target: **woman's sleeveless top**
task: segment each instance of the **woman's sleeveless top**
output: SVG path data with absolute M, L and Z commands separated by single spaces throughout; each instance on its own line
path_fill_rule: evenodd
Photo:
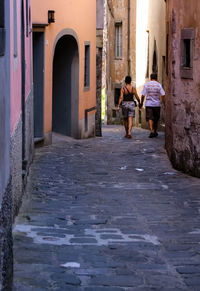
M 127 102 L 134 101 L 134 93 L 130 93 L 126 87 L 125 87 L 128 92 L 126 93 L 124 88 L 123 98 L 123 101 Z

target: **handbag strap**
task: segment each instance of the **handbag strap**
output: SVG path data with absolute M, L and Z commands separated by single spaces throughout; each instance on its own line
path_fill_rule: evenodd
M 133 95 L 133 97 L 135 97 L 135 94 L 134 93 L 130 93 L 130 92 L 126 86 L 125 87 L 127 91 L 130 96 Z M 133 98 L 133 99 L 134 99 L 135 98 Z

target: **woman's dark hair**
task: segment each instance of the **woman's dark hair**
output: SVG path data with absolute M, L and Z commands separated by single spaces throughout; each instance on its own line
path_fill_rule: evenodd
M 131 78 L 130 76 L 126 76 L 125 79 L 125 83 L 127 84 L 131 84 L 132 79 Z

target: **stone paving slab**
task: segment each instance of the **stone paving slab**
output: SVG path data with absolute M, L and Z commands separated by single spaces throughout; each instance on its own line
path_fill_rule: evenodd
M 193 290 L 200 290 L 200 179 L 188 176 L 173 169 L 168 160 L 164 147 L 164 134 L 160 133 L 157 139 L 148 139 L 148 131 L 140 129 L 134 129 L 134 137 L 131 141 L 124 138 L 123 128 L 118 126 L 108 126 L 103 128 L 103 137 L 85 140 L 77 140 L 59 135 L 54 135 L 53 145 L 36 149 L 34 162 L 31 167 L 27 189 L 27 193 L 13 229 L 14 241 L 14 290 L 25 291 L 29 290 L 106 291 L 131 291 L 162 290 L 166 291 Z

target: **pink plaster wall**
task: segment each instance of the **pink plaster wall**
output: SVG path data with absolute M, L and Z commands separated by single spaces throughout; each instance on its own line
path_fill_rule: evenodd
M 17 43 L 18 53 L 17 57 L 14 57 L 14 29 L 11 29 L 10 41 L 11 45 L 11 63 L 10 61 L 11 67 L 11 123 L 11 133 L 12 135 L 19 121 L 21 114 L 21 97 L 22 93 L 21 86 L 21 33 L 21 5 L 19 1 L 17 1 Z M 26 69 L 26 88 L 25 90 L 26 100 L 31 90 L 32 82 L 31 62 L 32 64 L 31 50 L 32 42 L 31 37 L 32 39 L 32 35 L 30 32 L 28 37 L 26 37 L 26 24 L 25 27 L 25 47 Z M 11 24 L 10 22 L 11 27 L 14 27 L 13 19 L 14 17 L 13 5 L 11 3 Z M 25 13 L 25 25 L 26 23 L 26 11 Z M 26 1 L 24 0 L 24 8 Z M 31 30 L 31 25 L 30 28 Z
M 11 66 L 10 71 L 11 69 L 11 134 L 12 134 L 18 122 L 21 112 L 21 52 L 20 54 L 21 45 L 20 38 L 21 40 L 20 33 L 21 21 L 20 16 L 21 12 L 20 11 L 20 5 L 18 2 L 17 7 L 17 33 L 18 35 L 17 40 L 17 44 L 18 56 L 14 58 L 14 22 L 13 23 L 14 17 L 14 13 L 12 1 L 11 2 L 11 7 L 10 11 L 11 15 L 10 20 L 11 21 L 10 25 L 13 29 L 11 29 L 10 38 L 11 36 L 10 43 L 10 49 L 11 57 L 10 55 L 11 60 L 10 64 Z

